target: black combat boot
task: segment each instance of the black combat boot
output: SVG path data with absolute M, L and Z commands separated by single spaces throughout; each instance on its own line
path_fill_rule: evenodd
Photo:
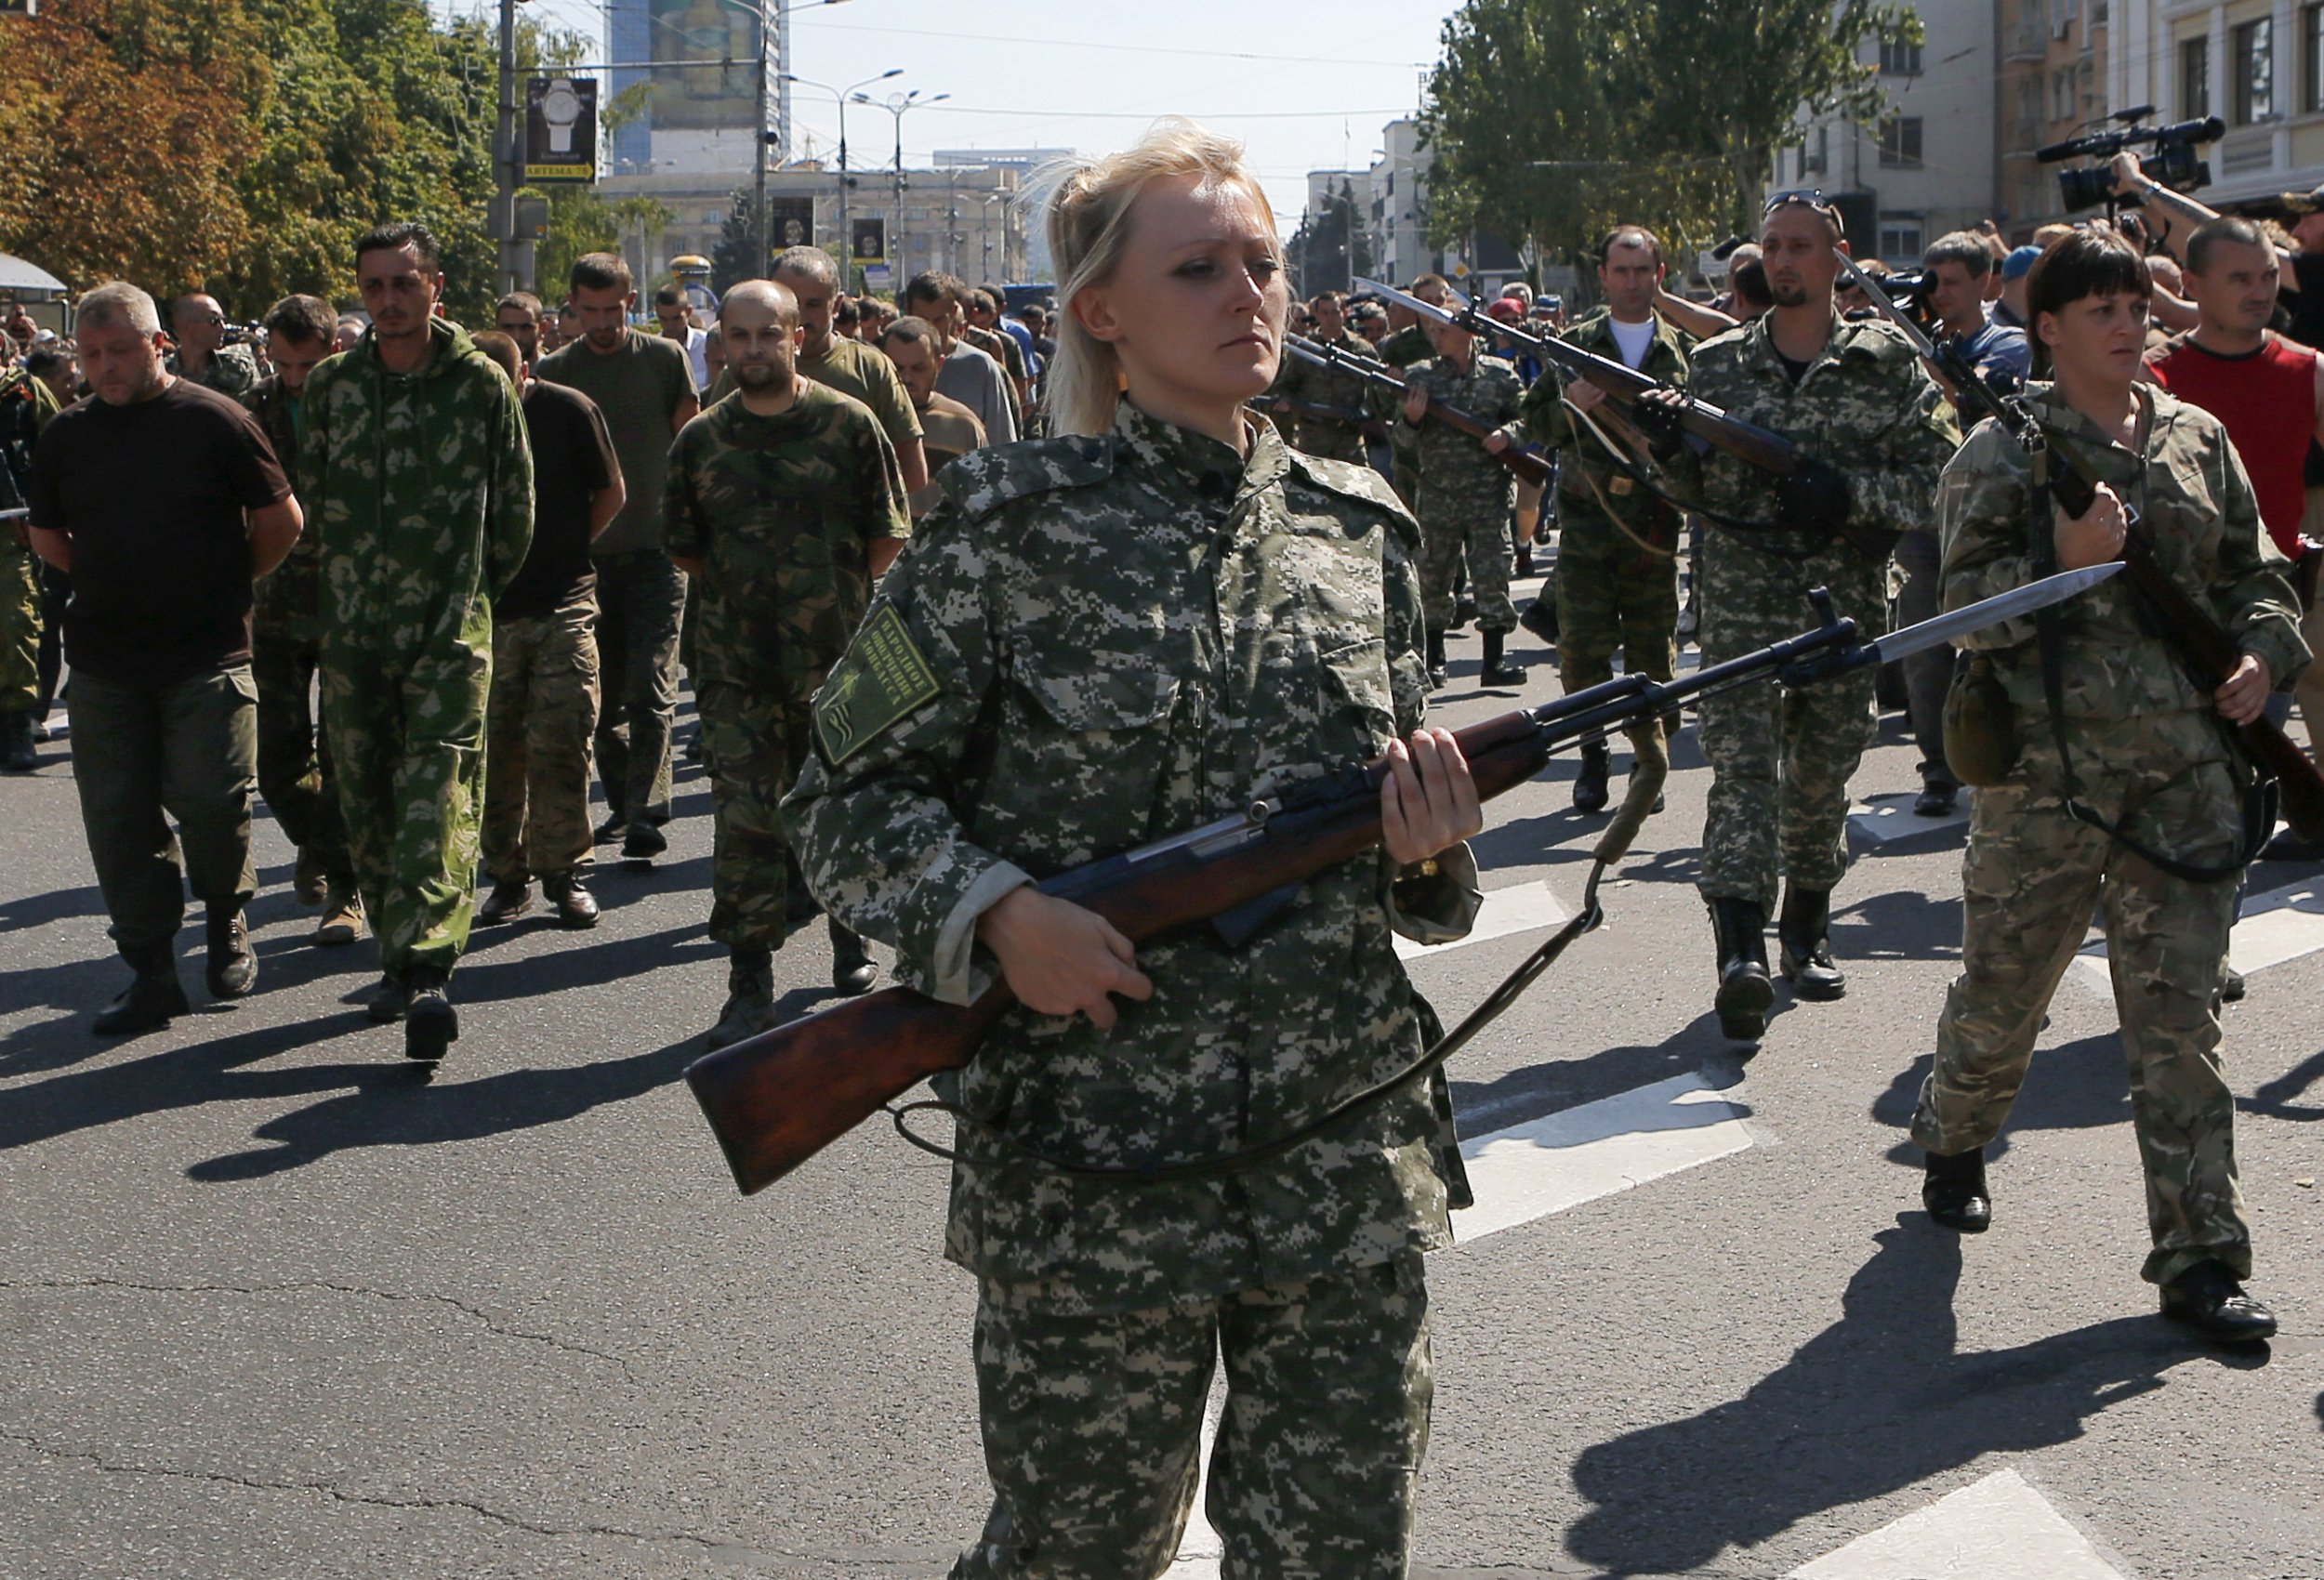
M 1444 632 L 1431 631 L 1426 634 L 1426 657 L 1429 685 L 1433 688 L 1442 688 L 1447 683 L 1448 678 Z
M 2204 1337 L 2221 1343 L 2259 1343 L 2275 1336 L 2278 1322 L 2270 1308 L 2246 1293 L 2229 1269 L 2216 1261 L 2206 1261 L 2190 1268 L 2163 1286 L 2161 1296 L 2162 1315 L 2187 1325 Z
M 1719 985 L 1715 1003 L 1723 1034 L 1735 1040 L 1756 1044 L 1764 1034 L 1766 1014 L 1775 998 L 1764 946 L 1765 914 L 1763 907 L 1747 900 L 1723 897 L 1710 901 L 1718 956 Z
M 1787 884 L 1778 927 L 1780 972 L 1802 1000 L 1831 1001 L 1844 996 L 1847 980 L 1833 961 L 1828 939 L 1829 891 L 1806 889 Z
M 432 1064 L 442 1060 L 450 1044 L 459 1039 L 458 1015 L 446 995 L 447 974 L 433 968 L 413 967 L 405 974 L 405 1052 L 408 1059 Z
M 367 1019 L 375 1024 L 391 1024 L 403 1019 L 408 1002 L 408 993 L 405 984 L 391 975 L 384 975 L 365 1005 Z
M 7 772 L 21 773 L 34 771 L 38 767 L 38 758 L 33 737 L 31 713 L 23 711 L 11 711 L 0 715 L 0 752 L 5 752 L 5 768 Z
M 721 1048 L 772 1029 L 774 1023 L 771 949 L 762 945 L 735 945 L 731 950 L 729 995 L 718 1022 L 706 1033 L 706 1045 L 712 1049 Z
M 1955 1154 L 1926 1153 L 1921 1200 L 1933 1221 L 1961 1233 L 1982 1233 L 1989 1227 L 1991 1217 L 1990 1195 L 1986 1178 L 1983 1148 L 1975 1148 Z
M 1571 788 L 1571 804 L 1575 810 L 1588 815 L 1603 811 L 1609 802 L 1610 748 L 1604 740 L 1584 742 L 1581 747 L 1578 770 Z
M 165 1026 L 173 1016 L 191 1013 L 191 1006 L 178 975 L 174 954 L 166 942 L 133 953 L 124 952 L 136 975 L 131 984 L 92 1020 L 92 1030 L 99 1035 L 123 1035 Z
M 1506 633 L 1499 631 L 1483 632 L 1483 654 L 1480 678 L 1483 684 L 1490 686 L 1513 686 L 1521 684 L 1526 678 L 1525 667 L 1507 661 L 1504 657 Z
M 838 993 L 852 996 L 869 992 L 877 978 L 877 965 L 862 937 L 832 917 L 827 922 L 833 951 L 833 985 Z
M 206 916 L 206 981 L 211 995 L 218 998 L 239 998 L 254 991 L 258 972 L 258 962 L 249 944 L 246 925 L 239 905 L 231 909 L 212 908 Z

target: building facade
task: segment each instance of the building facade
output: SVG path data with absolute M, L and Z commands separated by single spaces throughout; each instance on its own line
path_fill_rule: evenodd
M 2142 6 L 2116 1 L 2122 37 L 2117 103 L 2156 105 L 2158 121 L 2169 123 L 2216 115 L 2225 123 L 2225 137 L 2201 151 L 2209 166 L 2210 183 L 2199 190 L 2203 202 L 2221 208 L 2324 184 L 2324 6 L 2310 0 L 2153 0 Z
M 1889 100 L 1885 115 L 1869 124 L 1837 116 L 1802 117 L 1795 143 L 1775 152 L 1769 191 L 1815 188 L 1835 200 L 1847 218 L 1853 250 L 1896 264 L 1916 265 L 1925 246 L 1948 230 L 1973 228 L 1995 214 L 1995 135 L 1996 49 L 1994 0 L 1916 0 L 1925 36 L 1919 46 L 1896 40 L 1867 40 L 1859 57 L 1876 71 Z
M 2062 165 L 2040 163 L 2035 151 L 2070 138 L 2106 119 L 2116 106 L 2145 101 L 2121 98 L 2115 13 L 2138 8 L 2114 0 L 2000 0 L 1997 19 L 2001 72 L 1996 112 L 1999 149 L 1996 216 L 2012 243 L 2027 241 L 2040 225 L 2076 217 L 2065 209 L 2057 175 Z

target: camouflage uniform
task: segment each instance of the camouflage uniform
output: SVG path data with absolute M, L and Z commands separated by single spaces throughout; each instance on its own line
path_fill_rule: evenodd
M 2033 619 L 2023 618 L 1960 639 L 1991 654 L 2017 714 L 2022 754 L 2007 783 L 1976 795 L 1964 868 L 1962 971 L 1950 987 L 1911 1133 L 1930 1152 L 1950 1155 L 1986 1145 L 2007 1119 L 2054 987 L 2084 939 L 2094 903 L 2102 903 L 2154 1241 L 2143 1275 L 2159 1284 L 2208 1259 L 2248 1277 L 2251 1249 L 2233 1152 L 2234 1097 L 2221 1072 L 2218 995 L 2238 886 L 2174 877 L 2068 816 Z M 2133 587 L 2119 577 L 2060 610 L 2066 735 L 2080 798 L 2143 845 L 2182 862 L 2213 866 L 2232 860 L 2242 839 L 2240 783 L 2249 776 L 2207 691 L 2191 681 L 2177 648 L 2155 632 Z M 2219 612 L 2243 651 L 2261 657 L 2280 690 L 2308 663 L 2284 560 L 2261 528 L 2253 492 L 2219 421 L 2151 386 L 2152 419 L 2143 460 L 2108 442 L 2096 427 L 2035 386 L 2037 411 L 2075 443 L 2143 518 L 2143 534 L 2172 578 Z M 2028 509 L 2028 457 L 1988 421 L 1945 470 L 1940 499 L 1944 605 L 1951 609 L 2026 583 L 2051 567 L 2051 508 Z
M 181 376 L 190 376 L 192 382 L 246 404 L 246 398 L 260 381 L 255 356 L 248 348 L 238 345 L 223 345 L 212 354 L 208 364 L 200 376 L 184 375 L 179 367 L 180 356 L 173 351 L 166 360 L 167 371 Z
M 1414 508 L 1423 533 L 1422 585 L 1428 630 L 1441 632 L 1452 625 L 1456 583 L 1465 556 L 1480 633 L 1513 632 L 1518 621 L 1511 598 L 1512 474 L 1476 440 L 1441 421 L 1424 419 L 1416 428 L 1420 477 Z M 1438 359 L 1415 365 L 1407 375 L 1407 388 L 1421 385 L 1433 397 L 1492 427 L 1505 424 L 1517 416 L 1525 390 L 1512 364 L 1478 349 L 1465 374 Z M 1414 428 L 1399 410 L 1399 427 Z
M 1421 722 L 1426 692 L 1412 523 L 1370 470 L 1302 456 L 1258 424 L 1248 457 L 1124 404 L 1111 435 L 1038 441 L 964 455 L 814 706 L 815 748 L 784 811 L 817 895 L 846 921 L 897 945 L 900 980 L 947 1003 L 968 1003 L 992 983 L 997 963 L 973 942 L 976 916 L 1021 883 L 1218 819 L 1379 753 Z M 1189 1501 L 1204 1392 L 1222 1345 L 1231 1389 L 1209 1504 L 1235 1575 L 1402 1573 L 1431 1386 L 1419 1254 L 1448 1242 L 1447 1202 L 1465 1198 L 1442 1083 L 1393 1098 L 1333 1136 L 1228 1177 L 1142 1185 L 1066 1176 L 1026 1164 L 985 1132 L 961 1128 L 945 1253 L 981 1280 L 978 1357 L 994 1517 L 955 1575 L 1153 1576 L 1168 1562 Z M 1216 1158 L 1302 1124 L 1418 1055 L 1435 1025 L 1392 950 L 1392 931 L 1435 941 L 1462 935 L 1475 912 L 1474 862 L 1457 847 L 1424 878 L 1367 855 L 1321 873 L 1239 948 L 1207 928 L 1182 928 L 1139 948 L 1155 997 L 1124 1005 L 1114 1030 L 1010 1007 L 945 1094 L 1008 1134 L 1051 1154 L 1113 1166 Z
M 720 402 L 687 425 L 673 446 L 665 509 L 667 550 L 675 558 L 706 561 L 700 577 L 699 695 L 716 817 L 710 937 L 727 945 L 773 948 L 785 940 L 787 853 L 777 810 L 807 753 L 808 704 L 860 623 L 871 594 L 868 551 L 874 541 L 908 538 L 911 525 L 896 454 L 867 406 L 803 378 L 792 407 L 771 417 L 752 414 L 740 397 Z
M 306 390 L 298 494 L 320 542 L 323 589 L 322 672 L 325 720 L 355 873 L 388 976 L 402 981 L 415 967 L 450 974 L 465 946 L 471 918 L 490 669 L 491 600 L 519 572 L 530 545 L 533 504 L 531 457 L 517 393 L 505 375 L 449 321 L 432 319 L 430 360 L 416 375 L 391 375 L 379 362 L 375 333 L 314 369 Z
M 353 874 L 328 743 L 319 739 L 309 696 L 321 663 L 321 550 L 318 531 L 303 530 L 283 562 L 257 584 L 254 596 L 252 676 L 257 691 L 257 758 L 259 789 L 289 840 L 329 881 L 351 881 Z M 268 377 L 246 393 L 243 400 L 290 471 L 295 471 L 301 450 L 301 398 L 289 393 L 276 377 Z
M 1675 676 L 1678 602 L 1676 551 L 1683 524 L 1679 511 L 1617 467 L 1597 441 L 1565 406 L 1563 382 L 1552 368 L 1527 388 L 1520 420 L 1506 430 L 1512 442 L 1527 441 L 1560 453 L 1556 599 L 1560 683 L 1568 694 L 1613 678 L 1613 653 L 1621 649 L 1626 670 L 1668 682 Z M 1673 387 L 1685 388 L 1692 338 L 1658 318 L 1639 372 Z M 1606 310 L 1576 322 L 1560 338 L 1610 360 L 1623 360 Z M 1633 743 L 1654 725 L 1629 731 Z
M 1418 491 L 1420 465 L 1417 431 L 1406 424 L 1399 422 L 1391 424 L 1390 438 L 1393 487 L 1407 507 L 1414 503 Z M 1373 354 L 1391 369 L 1407 369 L 1434 356 L 1433 347 L 1423 325 L 1416 323 L 1388 335 L 1374 349 Z
M 1287 353 L 1271 394 L 1287 402 L 1376 414 L 1380 403 L 1374 387 L 1351 373 L 1319 366 Z M 1290 428 L 1297 447 L 1310 455 L 1362 465 L 1367 464 L 1362 424 L 1290 411 L 1277 426 Z M 1357 361 L 1376 364 L 1380 359 L 1369 343 L 1344 327 L 1337 340 L 1317 342 L 1336 348 Z
M 1700 741 L 1712 770 L 1698 886 L 1706 900 L 1738 899 L 1775 911 L 1779 873 L 1806 891 L 1831 890 L 1845 869 L 1846 789 L 1873 728 L 1874 673 L 1861 669 L 1795 691 L 1773 686 L 1749 687 L 1700 704 Z M 1832 337 L 1795 387 L 1770 341 L 1765 317 L 1695 348 L 1688 392 L 1734 416 L 1781 434 L 1846 475 L 1853 524 L 1892 533 L 1928 523 L 1940 469 L 1959 444 L 1949 408 L 1900 333 L 1879 322 L 1835 322 Z M 1884 629 L 1887 558 L 1809 531 L 1717 532 L 1706 538 L 1699 642 L 1705 667 L 1796 634 L 1814 619 L 1806 593 L 1817 586 L 1829 589 L 1837 612 L 1870 634 Z M 1772 476 L 1716 449 L 1682 453 L 1678 469 L 1698 476 L 1700 501 L 1711 511 L 1743 522 L 1773 522 L 1777 494 Z
M 27 727 L 40 710 L 39 654 L 43 625 L 42 564 L 15 523 L 0 523 L 0 718 L 21 712 Z M 6 479 L 0 479 L 0 507 L 23 505 L 22 489 L 28 481 L 32 445 L 39 430 L 59 407 L 47 385 L 19 368 L 0 373 L 0 443 L 7 446 Z

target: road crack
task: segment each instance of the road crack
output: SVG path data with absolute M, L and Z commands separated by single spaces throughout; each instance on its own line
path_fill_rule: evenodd
M 548 1334 L 508 1327 L 479 1308 L 448 1296 L 377 1289 L 313 1279 L 262 1284 L 168 1284 L 104 1278 L 44 1280 L 0 1280 L 0 1290 L 115 1290 L 134 1294 L 176 1295 L 218 1294 L 249 1297 L 318 1292 L 385 1301 L 442 1305 L 465 1316 L 497 1336 L 537 1344 L 567 1353 L 584 1356 L 619 1367 L 627 1377 L 636 1380 L 628 1359 Z

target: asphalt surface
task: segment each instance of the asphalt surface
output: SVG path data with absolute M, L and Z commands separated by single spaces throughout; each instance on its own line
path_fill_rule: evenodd
M 0 1577 L 183 1577 L 940 1575 L 985 1508 L 968 1345 L 971 1283 L 939 1257 L 944 1166 L 867 1126 L 761 1196 L 739 1198 L 680 1077 L 723 997 L 723 954 L 707 941 L 708 786 L 684 770 L 669 853 L 647 872 L 601 864 L 601 927 L 572 935 L 538 916 L 479 933 L 454 986 L 464 1035 L 430 1085 L 359 1007 L 377 970 L 371 947 L 312 949 L 279 830 L 260 823 L 259 994 L 232 1006 L 202 1001 L 198 924 L 180 937 L 196 1011 L 162 1033 L 108 1044 L 86 1021 L 122 984 L 82 842 L 65 744 L 0 787 Z M 2227 1030 L 2262 1293 L 2284 1320 L 2275 1345 L 2245 1355 L 2206 1350 L 2160 1322 L 2137 1272 L 2146 1235 L 2119 1045 L 2105 994 L 2069 977 L 1994 1170 L 1997 1228 L 1965 1243 L 1925 1222 L 1905 1127 L 1959 941 L 1959 825 L 1858 847 L 1833 926 L 1849 997 L 1780 1008 L 1758 1059 L 1739 1066 L 1711 1016 L 1710 932 L 1692 884 L 1707 774 L 1688 730 L 1669 800 L 1606 894 L 1610 919 L 1453 1066 L 1466 1129 L 1494 1130 L 1699 1070 L 1748 1112 L 1752 1147 L 1446 1251 L 1431 1261 L 1438 1389 L 1414 1560 L 1420 1576 L 1783 1575 L 2001 1469 L 2014 1470 L 2125 1579 L 2324 1578 L 2324 1204 L 2315 1184 L 2324 1108 L 2323 953 L 2257 971 Z M 1539 881 L 1576 906 L 1597 820 L 1570 813 L 1565 760 L 1491 807 L 1478 849 L 1490 889 Z M 1413 975 L 1449 1019 L 1472 1006 L 1545 935 L 1533 930 L 1417 959 Z M 1518 700 L 1477 691 L 1474 634 L 1459 634 L 1439 719 L 1463 724 Z M 815 928 L 777 956 L 788 1007 L 825 1001 L 829 951 Z M 1892 714 L 1855 785 L 1859 798 L 1911 790 L 1915 757 Z M 1535 701 L 1556 691 L 1545 656 L 1520 636 Z M 2308 876 L 2268 867 L 2255 892 Z

